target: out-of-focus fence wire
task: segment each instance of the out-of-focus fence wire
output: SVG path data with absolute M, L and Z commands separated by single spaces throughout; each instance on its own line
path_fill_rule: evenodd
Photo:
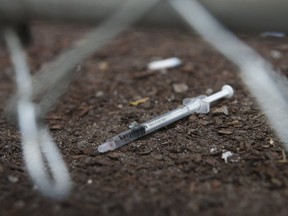
M 55 103 L 68 85 L 73 77 L 77 65 L 85 59 L 107 44 L 135 22 L 149 10 L 158 0 L 137 1 L 129 0 L 124 4 L 108 19 L 102 24 L 94 30 L 90 32 L 80 40 L 74 43 L 70 49 L 64 51 L 55 59 L 48 63 L 44 64 L 40 70 L 33 77 L 33 90 L 32 99 L 40 98 L 39 105 L 41 110 L 40 115 L 44 116 Z M 13 111 L 14 104 L 17 99 L 16 95 L 11 101 L 7 110 L 9 112 Z
M 74 44 L 72 48 L 62 54 L 54 61 L 45 65 L 33 78 L 33 84 L 30 75 L 23 48 L 21 48 L 20 40 L 14 31 L 8 29 L 4 31 L 8 47 L 15 67 L 18 90 L 16 96 L 11 100 L 8 111 L 13 111 L 16 106 L 22 138 L 22 145 L 25 163 L 29 174 L 37 187 L 43 194 L 52 198 L 59 199 L 66 197 L 70 193 L 71 183 L 69 174 L 60 153 L 49 134 L 39 121 L 39 115 L 43 116 L 56 101 L 73 77 L 74 68 L 82 61 L 121 33 L 136 21 L 155 4 L 159 0 L 150 0 L 140 3 L 133 0 L 129 0 L 122 5 L 115 14 L 96 29 Z M 37 107 L 31 102 L 35 96 L 41 97 L 40 103 Z M 51 180 L 45 165 L 45 159 L 52 175 Z
M 36 187 L 45 195 L 57 199 L 65 198 L 69 193 L 71 186 L 72 186 L 68 170 L 58 149 L 52 139 L 47 129 L 39 125 L 36 119 L 36 113 L 37 111 L 35 105 L 31 102 L 32 88 L 32 82 L 28 65 L 26 60 L 26 56 L 16 32 L 11 29 L 5 29 L 4 34 L 14 67 L 15 67 L 17 89 L 18 91 L 18 99 L 16 104 L 20 130 L 21 132 L 23 155 L 27 170 Z M 49 176 L 49 172 L 46 167 L 50 168 L 51 176 Z
M 288 149 L 288 135 L 287 131 L 288 123 L 288 82 L 287 78 L 273 70 L 273 66 L 263 58 L 252 48 L 247 45 L 226 29 L 216 20 L 212 17 L 204 7 L 195 0 L 168 0 L 190 26 L 196 30 L 201 36 L 227 58 L 240 68 L 241 71 L 240 76 L 261 107 L 268 118 L 271 125 L 275 130 L 287 149 Z

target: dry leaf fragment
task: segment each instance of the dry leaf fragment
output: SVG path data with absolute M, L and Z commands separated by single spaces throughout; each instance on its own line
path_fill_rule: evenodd
M 133 106 L 137 106 L 143 103 L 144 103 L 149 100 L 149 97 L 146 97 L 135 101 L 131 101 L 130 100 L 129 105 Z

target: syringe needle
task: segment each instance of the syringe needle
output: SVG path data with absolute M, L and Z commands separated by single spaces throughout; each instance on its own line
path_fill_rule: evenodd
M 157 117 L 144 123 L 137 125 L 131 129 L 121 133 L 109 139 L 98 147 L 98 152 L 103 153 L 112 150 L 116 149 L 132 141 L 141 137 L 158 129 L 168 125 L 193 113 L 208 113 L 210 109 L 210 103 L 211 103 L 222 98 L 229 98 L 233 96 L 234 92 L 233 88 L 228 85 L 223 85 L 222 90 L 210 96 L 200 96 L 196 98 L 188 98 L 183 100 L 183 106 L 180 107 Z

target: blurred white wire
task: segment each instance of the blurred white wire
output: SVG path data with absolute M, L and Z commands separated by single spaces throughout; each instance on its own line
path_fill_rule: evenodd
M 140 18 L 160 0 L 147 0 L 143 1 L 125 0 L 122 5 L 113 15 L 97 28 L 86 35 L 80 40 L 76 42 L 68 49 L 64 51 L 55 59 L 43 65 L 41 69 L 33 77 L 33 91 L 32 98 L 33 100 L 38 99 L 41 112 L 37 113 L 42 117 L 51 109 L 58 99 L 63 93 L 72 79 L 77 65 L 107 44 L 128 28 Z M 14 109 L 18 96 L 16 94 L 10 101 L 6 109 L 6 112 L 13 115 Z
M 135 22 L 159 0 L 151 0 L 141 1 L 127 0 L 110 19 L 106 21 L 95 30 L 86 35 L 82 40 L 76 42 L 72 48 L 64 52 L 54 61 L 45 65 L 35 76 L 32 81 L 26 60 L 26 56 L 18 37 L 13 30 L 6 29 L 4 33 L 7 44 L 16 72 L 16 81 L 18 89 L 17 94 L 7 108 L 13 110 L 16 104 L 20 128 L 22 136 L 22 144 L 24 159 L 28 172 L 35 184 L 44 195 L 57 199 L 63 199 L 69 194 L 72 184 L 68 170 L 63 160 L 59 151 L 46 128 L 39 125 L 38 120 L 39 114 L 43 116 L 56 101 L 70 81 L 73 76 L 73 69 L 82 61 L 105 45 Z M 35 105 L 31 102 L 36 96 L 41 97 L 40 104 Z
M 285 145 L 287 151 L 288 149 L 288 134 L 287 130 L 288 122 L 288 83 L 287 78 L 275 72 L 270 64 L 255 51 L 222 26 L 218 21 L 214 19 L 210 13 L 195 0 L 169 0 L 170 3 L 189 25 L 193 28 L 207 41 L 228 59 L 230 60 L 239 67 L 241 71 L 240 75 L 243 81 L 256 99 L 266 115 L 271 125 L 275 130 L 282 141 Z
M 148 0 L 142 1 L 126 0 L 118 10 L 108 19 L 102 24 L 94 30 L 90 32 L 80 40 L 74 43 L 72 47 L 61 54 L 53 61 L 43 65 L 43 67 L 37 72 L 33 78 L 33 98 L 41 98 L 39 105 L 41 108 L 41 115 L 45 115 L 62 94 L 70 82 L 76 70 L 75 69 L 77 65 L 107 44 L 128 28 L 140 18 L 159 1 L 157 0 Z
M 44 195 L 54 198 L 59 199 L 65 198 L 69 194 L 72 184 L 68 170 L 61 155 L 61 154 L 53 141 L 47 129 L 39 127 L 36 120 L 36 106 L 31 102 L 32 86 L 31 78 L 27 62 L 26 61 L 26 56 L 21 44 L 20 39 L 14 31 L 10 29 L 6 29 L 4 33 L 8 48 L 15 68 L 16 78 L 16 82 L 19 96 L 17 104 L 17 110 L 19 121 L 19 125 L 22 137 L 22 145 L 25 164 L 28 172 L 37 187 Z M 49 171 L 46 167 L 50 168 L 51 176 L 50 178 Z

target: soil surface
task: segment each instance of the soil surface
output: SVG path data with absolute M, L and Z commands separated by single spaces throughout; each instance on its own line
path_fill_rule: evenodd
M 8 55 L 3 47 L 0 51 L 0 113 L 0 215 L 160 215 L 288 215 L 288 166 L 282 145 L 269 126 L 265 117 L 238 76 L 238 69 L 216 52 L 199 37 L 188 32 L 161 30 L 136 29 L 127 32 L 80 65 L 82 70 L 52 112 L 47 115 L 46 121 L 69 167 L 74 183 L 73 191 L 68 199 L 62 202 L 55 202 L 40 195 L 31 182 L 23 164 L 20 138 L 18 129 L 6 120 L 4 110 L 6 102 L 14 90 L 14 74 Z M 210 113 L 190 116 L 131 143 L 117 150 L 101 155 L 91 156 L 90 151 L 107 139 L 127 129 L 129 125 L 135 121 L 141 123 L 177 107 L 186 98 L 219 91 L 224 84 L 229 84 L 235 88 L 235 96 L 212 105 Z M 36 24 L 32 29 L 34 44 L 28 48 L 29 60 L 33 72 L 37 71 L 41 64 L 50 60 L 90 29 L 86 27 Z M 288 38 L 264 38 L 257 35 L 238 35 L 245 41 L 257 50 L 274 64 L 276 68 L 288 74 Z M 149 61 L 176 56 L 184 62 L 180 67 L 151 73 L 146 68 Z M 225 162 L 221 155 L 229 150 L 233 155 Z M 144 103 L 134 106 L 129 103 L 148 97 Z

